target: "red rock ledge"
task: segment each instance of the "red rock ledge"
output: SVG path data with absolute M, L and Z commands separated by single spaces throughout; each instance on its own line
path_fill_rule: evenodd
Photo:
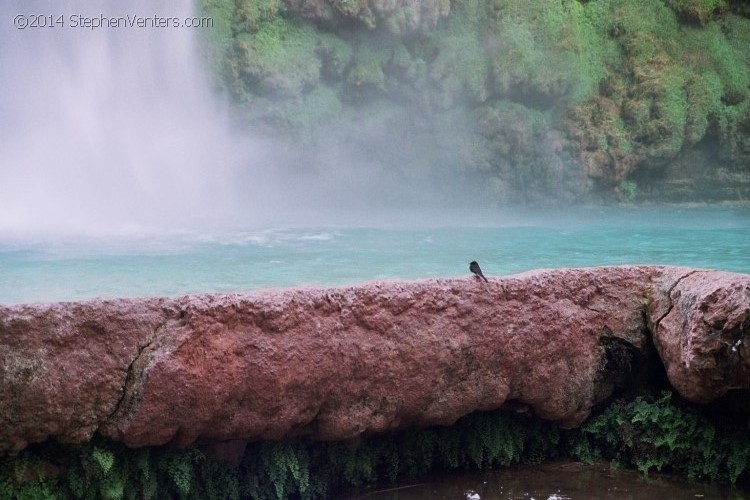
M 569 427 L 583 423 L 593 406 L 609 397 L 632 363 L 616 360 L 646 352 L 653 341 L 666 367 L 671 383 L 682 395 L 696 402 L 707 402 L 734 388 L 750 388 L 750 275 L 672 267 L 630 266 L 536 271 L 491 279 L 488 285 L 473 278 L 371 283 L 339 288 L 301 288 L 254 293 L 197 295 L 178 298 L 123 299 L 0 307 L 0 452 L 12 453 L 51 437 L 69 443 L 88 441 L 95 432 L 132 446 L 209 441 L 275 439 L 296 436 L 325 440 L 339 440 L 415 426 L 448 425 L 472 411 L 511 406 L 531 409 L 537 415 Z

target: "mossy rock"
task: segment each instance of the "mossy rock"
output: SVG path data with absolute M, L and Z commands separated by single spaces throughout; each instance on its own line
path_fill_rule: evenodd
M 324 74 L 330 79 L 334 81 L 342 79 L 352 60 L 353 50 L 352 46 L 342 39 L 334 35 L 326 34 L 321 38 L 316 51 L 322 62 L 322 69 Z
M 290 97 L 297 97 L 307 88 L 315 86 L 320 79 L 321 62 L 316 53 L 318 37 L 314 27 L 304 24 L 300 24 L 278 17 L 261 25 L 256 33 L 242 33 L 235 38 L 234 50 L 239 78 L 244 82 L 246 88 L 259 95 L 276 95 Z
M 346 17 L 354 18 L 360 21 L 369 28 L 376 28 L 376 20 L 374 15 L 368 4 L 367 0 L 331 0 L 331 3 L 336 10 Z
M 741 105 L 733 106 L 722 106 L 719 113 L 718 124 L 718 133 L 721 146 L 722 155 L 724 159 L 738 166 L 744 166 L 744 169 L 750 173 L 750 103 L 746 102 Z
M 274 20 L 278 15 L 282 4 L 281 0 L 236 0 L 235 5 L 232 28 L 235 34 L 244 33 L 254 33 L 258 31 L 263 23 Z M 211 0 L 203 0 L 205 4 Z
M 386 90 L 386 75 L 384 69 L 393 56 L 393 41 L 383 37 L 373 37 L 365 35 L 358 39 L 353 51 L 352 63 L 345 75 L 345 83 L 351 92 L 359 97 L 369 94 L 379 94 Z
M 289 0 L 292 9 L 314 19 L 316 23 L 325 22 L 336 25 L 352 26 L 353 22 L 370 30 L 384 30 L 390 35 L 399 37 L 421 33 L 426 34 L 436 27 L 442 19 L 446 18 L 450 14 L 452 6 L 450 0 L 336 0 L 320 1 L 312 8 L 303 6 L 308 2 L 297 0 Z
M 216 28 L 207 34 L 211 44 L 206 51 L 247 123 L 267 125 L 269 133 L 315 142 L 315 135 L 329 136 L 347 128 L 363 126 L 374 103 L 403 110 L 415 129 L 429 123 L 409 137 L 421 145 L 443 141 L 448 125 L 432 126 L 439 116 L 470 116 L 457 124 L 462 140 L 455 142 L 456 176 L 465 171 L 480 172 L 485 184 L 508 186 L 508 193 L 522 182 L 546 190 L 544 182 L 529 182 L 528 173 L 546 170 L 536 164 L 569 162 L 564 169 L 578 168 L 578 174 L 595 173 L 596 192 L 608 192 L 616 199 L 618 186 L 642 169 L 675 176 L 669 166 L 696 148 L 712 143 L 720 150 L 715 159 L 730 170 L 748 164 L 748 107 L 750 99 L 750 24 L 738 0 L 611 0 L 550 2 L 541 0 L 200 0 L 201 12 L 215 17 Z M 409 155 L 377 155 L 385 171 L 439 169 L 438 162 L 420 160 Z M 566 135 L 569 142 L 564 153 L 549 154 L 544 143 L 550 133 Z M 482 133 L 492 113 L 503 117 L 507 135 L 487 136 Z M 517 149 L 515 161 L 503 151 L 527 133 L 534 137 L 527 149 Z M 380 151 L 376 130 L 370 131 L 370 146 L 342 141 L 348 147 Z M 638 200 L 650 192 L 639 178 Z M 543 116 L 544 126 L 530 125 L 532 116 Z M 582 155 L 575 161 L 566 157 L 567 151 Z M 320 129 L 321 123 L 333 127 L 327 132 Z M 559 190 L 548 195 L 563 197 Z
M 727 8 L 727 0 L 666 0 L 667 4 L 680 16 L 693 22 L 703 25 L 707 24 L 716 13 Z

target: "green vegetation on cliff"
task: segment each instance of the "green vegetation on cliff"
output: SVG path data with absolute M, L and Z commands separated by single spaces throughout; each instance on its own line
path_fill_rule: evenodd
M 374 162 L 389 170 L 411 175 L 415 165 L 442 180 L 466 174 L 483 178 L 486 198 L 500 202 L 542 202 L 605 198 L 748 199 L 750 191 L 750 12 L 737 0 L 560 0 L 446 0 L 390 2 L 375 0 L 199 0 L 203 13 L 215 19 L 215 29 L 209 33 L 210 53 L 224 89 L 248 124 L 321 149 L 330 149 L 331 141 L 354 157 L 374 151 Z M 400 146 L 417 134 L 420 146 L 405 146 L 403 154 L 380 154 L 384 144 Z M 430 153 L 445 135 L 460 138 L 440 154 Z M 367 115 L 387 116 L 384 127 L 368 127 Z M 487 130 L 490 114 L 498 123 Z M 451 124 L 440 118 L 447 115 L 455 119 Z M 636 186 L 625 193 L 621 186 Z
M 320 443 L 304 441 L 258 442 L 249 444 L 236 464 L 220 461 L 198 448 L 178 449 L 167 447 L 129 449 L 120 444 L 99 440 L 77 447 L 48 443 L 27 449 L 16 457 L 0 457 L 0 499 L 134 498 L 232 499 L 322 498 L 337 490 L 374 482 L 420 477 L 431 471 L 454 469 L 476 470 L 502 467 L 564 456 L 587 461 L 601 458 L 612 460 L 625 467 L 636 467 L 642 472 L 671 470 L 695 478 L 735 483 L 750 480 L 750 437 L 746 430 L 716 425 L 697 408 L 679 403 L 671 393 L 666 392 L 657 397 L 615 401 L 579 429 L 565 431 L 533 417 L 502 412 L 477 412 L 461 419 L 455 425 L 366 438 L 357 443 Z

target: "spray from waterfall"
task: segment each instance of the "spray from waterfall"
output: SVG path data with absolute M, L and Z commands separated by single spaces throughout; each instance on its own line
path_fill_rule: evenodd
M 109 232 L 148 229 L 179 228 L 213 224 L 242 205 L 253 206 L 252 197 L 262 198 L 260 183 L 256 192 L 238 193 L 233 187 L 240 172 L 260 171 L 262 147 L 231 129 L 224 108 L 211 93 L 197 48 L 198 28 L 176 26 L 196 16 L 190 1 L 164 3 L 133 0 L 126 2 L 5 2 L 0 45 L 0 114 L 0 142 L 3 156 L 0 171 L 0 231 Z M 8 26 L 10 19 L 27 25 Z M 169 26 L 159 26 L 161 20 L 168 20 Z
M 1 5 L 3 24 L 0 28 L 0 111 L 0 237 L 15 234 L 87 234 L 97 236 L 212 230 L 219 228 L 379 223 L 444 219 L 435 215 L 461 198 L 476 202 L 476 191 L 461 188 L 456 174 L 448 181 L 429 178 L 434 166 L 423 152 L 436 150 L 433 141 L 407 137 L 417 129 L 405 112 L 398 123 L 370 118 L 365 111 L 356 129 L 331 124 L 316 131 L 313 146 L 301 147 L 291 137 L 264 137 L 232 124 L 230 105 L 214 94 L 209 83 L 210 71 L 199 47 L 200 28 L 182 26 L 185 20 L 197 17 L 192 1 L 154 2 L 143 0 L 85 3 L 69 1 L 13 0 Z M 466 145 L 452 142 L 465 140 L 460 122 L 441 144 L 448 156 Z M 12 25 L 21 15 L 27 26 Z M 406 131 L 402 136 L 394 135 L 394 128 Z

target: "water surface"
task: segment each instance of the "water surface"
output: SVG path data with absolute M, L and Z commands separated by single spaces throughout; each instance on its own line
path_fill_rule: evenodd
M 414 481 L 390 486 L 374 487 L 340 495 L 340 500 L 464 500 L 474 493 L 481 500 L 652 500 L 656 499 L 691 500 L 748 499 L 750 494 L 729 486 L 703 483 L 689 480 L 683 477 L 652 472 L 647 478 L 636 471 L 613 468 L 606 461 L 590 465 L 571 461 L 553 461 L 531 466 L 518 466 L 500 470 L 479 472 L 450 472 L 432 476 L 423 481 Z
M 629 264 L 680 265 L 750 273 L 750 207 L 703 207 L 621 207 L 551 211 L 520 211 L 500 210 L 429 218 L 375 227 L 321 225 L 317 227 L 122 233 L 82 236 L 0 234 L 0 303 L 8 304 L 86 299 L 95 297 L 174 296 L 191 293 L 243 291 L 302 285 L 342 285 L 371 280 L 468 276 L 468 262 L 478 260 L 486 275 L 505 275 L 532 269 Z

